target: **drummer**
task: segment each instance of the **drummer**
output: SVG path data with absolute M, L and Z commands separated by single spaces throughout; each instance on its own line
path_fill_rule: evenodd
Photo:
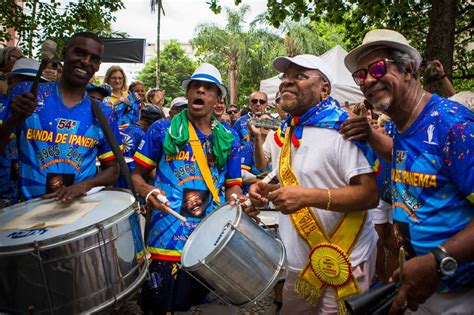
M 280 105 L 289 115 L 271 144 L 281 153 L 272 155 L 272 166 L 278 170 L 280 186 L 273 186 L 260 182 L 251 186 L 250 196 L 254 204 L 261 206 L 270 200 L 284 215 L 279 216 L 279 231 L 287 252 L 289 270 L 284 285 L 282 314 L 338 314 L 343 306 L 342 298 L 367 290 L 375 270 L 376 234 L 371 221 L 365 210 L 375 207 L 378 202 L 376 181 L 371 167 L 363 153 L 367 146 L 357 145 L 342 138 L 337 130 L 341 121 L 349 117 L 330 97 L 332 74 L 327 64 L 318 57 L 311 55 L 300 55 L 293 57 L 278 57 L 273 62 L 274 68 L 282 73 Z
M 231 194 L 241 194 L 241 184 L 239 142 L 232 134 L 230 130 L 219 122 L 212 116 L 214 105 L 228 93 L 222 82 L 220 73 L 214 66 L 205 63 L 198 67 L 191 78 L 181 81 L 188 100 L 187 108 L 174 116 L 172 120 L 160 120 L 154 123 L 146 133 L 134 156 L 136 164 L 132 179 L 137 191 L 154 209 L 147 219 L 147 228 L 149 232 L 147 239 L 147 249 L 151 253 L 150 278 L 143 286 L 139 302 L 145 313 L 164 314 L 168 312 L 187 311 L 191 306 L 203 303 L 208 291 L 186 273 L 178 269 L 182 250 L 187 238 L 202 219 L 212 211 L 219 203 L 229 199 Z M 187 218 L 185 223 L 167 212 L 157 198 L 159 194 L 167 196 L 169 207 Z M 147 184 L 147 177 L 156 168 L 154 186 Z
M 10 134 L 14 132 L 18 141 L 20 168 L 20 182 L 22 198 L 27 200 L 45 195 L 66 202 L 83 195 L 95 186 L 108 186 L 114 184 L 118 177 L 118 165 L 92 112 L 91 102 L 87 96 L 86 89 L 88 82 L 100 66 L 104 47 L 100 38 L 93 33 L 81 32 L 72 36 L 63 49 L 64 71 L 59 81 L 39 84 L 37 96 L 30 93 L 31 83 L 19 83 L 12 91 L 6 106 L 7 119 L 0 128 L 0 153 L 8 143 Z M 61 177 L 64 183 L 56 191 L 52 191 L 50 181 Z M 110 119 L 109 122 L 115 134 L 117 141 L 121 141 L 116 122 Z M 95 160 L 97 156 L 101 162 L 103 171 L 96 176 Z M 109 109 L 101 105 L 106 117 L 111 117 Z

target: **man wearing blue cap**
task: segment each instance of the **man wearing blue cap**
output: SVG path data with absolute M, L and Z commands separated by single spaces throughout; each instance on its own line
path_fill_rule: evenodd
M 149 267 L 151 277 L 143 286 L 139 304 L 146 313 L 161 314 L 178 311 L 186 311 L 193 305 L 202 304 L 207 293 L 206 289 L 184 272 L 178 269 L 181 253 L 187 238 L 203 218 L 215 209 L 218 204 L 229 199 L 233 193 L 241 194 L 241 184 L 239 140 L 234 137 L 229 129 L 216 120 L 212 115 L 214 106 L 227 92 L 218 70 L 210 64 L 202 64 L 189 79 L 183 80 L 182 85 L 187 97 L 187 108 L 174 116 L 172 120 L 161 120 L 154 123 L 147 132 L 134 156 L 136 166 L 132 178 L 138 193 L 144 197 L 152 210 L 148 215 L 147 224 L 148 231 L 147 248 L 151 254 L 152 262 Z M 197 216 L 181 210 L 186 208 L 186 196 L 200 195 L 200 214 Z M 186 217 L 186 223 L 165 211 L 158 199 L 165 195 L 167 199 L 166 204 L 173 210 Z M 153 185 L 149 185 L 146 180 L 154 169 L 157 169 Z
M 273 62 L 273 67 L 282 73 L 280 86 L 281 106 L 289 115 L 275 135 L 272 145 L 272 167 L 277 170 L 280 186 L 276 187 L 260 182 L 250 187 L 250 197 L 257 207 L 270 200 L 283 213 L 279 218 L 279 231 L 287 252 L 288 271 L 283 290 L 283 304 L 280 314 L 337 314 L 344 311 L 343 299 L 368 289 L 375 270 L 375 254 L 377 237 L 367 210 L 378 204 L 376 181 L 368 157 L 364 156 L 368 149 L 366 145 L 357 145 L 342 138 L 338 132 L 341 122 L 348 118 L 348 114 L 335 103 L 330 96 L 332 73 L 324 61 L 314 55 L 299 55 L 294 57 L 278 57 Z
M 106 85 L 97 86 L 97 85 L 92 84 L 88 84 L 86 90 L 89 96 L 93 99 L 97 101 L 103 102 L 105 98 L 110 96 L 111 94 L 111 90 L 110 86 Z

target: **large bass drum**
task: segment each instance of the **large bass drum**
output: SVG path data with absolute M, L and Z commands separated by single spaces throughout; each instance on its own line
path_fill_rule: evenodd
M 263 229 L 244 213 L 239 204 L 234 206 L 227 204 L 217 209 L 202 221 L 193 232 L 185 244 L 181 259 L 183 269 L 202 282 L 227 303 L 240 306 L 249 305 L 261 299 L 267 294 L 286 271 L 286 256 L 283 243 Z
M 76 200 L 67 206 L 55 201 L 36 199 L 0 210 L 0 312 L 19 314 L 63 314 L 94 313 L 112 306 L 118 306 L 120 301 L 135 291 L 145 278 L 147 269 L 144 257 L 142 235 L 134 197 L 126 190 L 115 189 L 102 191 Z

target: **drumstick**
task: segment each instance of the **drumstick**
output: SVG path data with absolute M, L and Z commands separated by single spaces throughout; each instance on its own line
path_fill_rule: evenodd
M 187 219 L 170 208 L 164 203 L 168 202 L 168 199 L 164 195 L 159 194 L 155 197 L 157 197 L 157 200 L 161 203 L 163 208 L 164 208 L 165 212 L 170 214 L 174 216 L 183 222 L 187 222 Z
M 261 181 L 267 184 L 273 180 L 273 179 L 276 175 L 276 169 L 273 169 L 272 171 L 265 176 Z M 246 206 L 250 206 L 252 205 L 252 201 L 249 199 L 242 204 Z
M 401 246 L 399 250 L 399 260 L 400 278 L 400 283 L 402 283 L 403 279 L 404 272 L 405 254 L 405 250 L 403 246 Z

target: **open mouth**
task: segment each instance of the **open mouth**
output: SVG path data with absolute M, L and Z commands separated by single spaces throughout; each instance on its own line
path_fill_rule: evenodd
M 199 99 L 195 99 L 193 102 L 193 105 L 204 105 L 204 101 L 203 100 L 198 98 Z

